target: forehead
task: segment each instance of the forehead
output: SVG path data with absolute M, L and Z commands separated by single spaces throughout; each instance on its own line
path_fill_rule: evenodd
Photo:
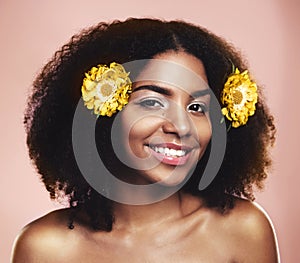
M 179 53 L 171 52 L 154 57 L 154 59 L 147 60 L 147 62 L 143 68 L 134 80 L 134 82 L 141 83 L 160 83 L 165 86 L 176 87 L 182 89 L 188 93 L 192 93 L 201 90 L 205 90 L 209 88 L 206 76 L 204 67 L 201 61 L 193 56 L 182 52 Z

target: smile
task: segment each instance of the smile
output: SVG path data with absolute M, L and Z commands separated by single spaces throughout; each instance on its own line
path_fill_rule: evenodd
M 159 153 L 169 157 L 181 157 L 185 155 L 186 155 L 187 151 L 183 150 L 176 150 L 171 148 L 163 147 L 151 147 L 151 149 L 155 151 L 157 153 Z
M 187 162 L 190 155 L 191 154 L 189 154 L 192 149 L 188 147 L 179 146 L 174 144 L 170 144 L 166 145 L 149 145 L 149 147 L 151 151 L 153 156 L 163 163 L 171 165 L 183 165 Z

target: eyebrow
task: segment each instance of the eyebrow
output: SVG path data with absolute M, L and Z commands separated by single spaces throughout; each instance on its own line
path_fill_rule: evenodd
M 195 98 L 200 97 L 207 95 L 211 95 L 212 93 L 212 91 L 208 88 L 209 89 L 199 90 L 197 91 L 192 93 L 191 96 L 191 97 Z
M 171 96 L 172 94 L 173 93 L 169 90 L 165 88 L 159 86 L 153 85 L 145 85 L 143 86 L 137 87 L 137 88 L 132 91 L 132 92 L 136 92 L 142 90 L 148 90 L 156 92 L 164 95 Z M 203 89 L 205 90 L 200 90 L 193 92 L 190 96 L 190 97 L 195 98 L 201 97 L 206 95 L 210 95 L 211 94 L 211 90 L 209 89 Z
M 143 85 L 145 86 L 141 86 L 133 90 L 132 92 L 134 92 L 142 90 L 148 90 L 152 91 L 165 95 L 170 96 L 172 95 L 171 91 L 170 91 L 167 89 L 154 85 Z

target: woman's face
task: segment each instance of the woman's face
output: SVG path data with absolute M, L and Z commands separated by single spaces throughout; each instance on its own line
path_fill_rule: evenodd
M 195 57 L 185 52 L 168 52 L 159 55 L 149 62 L 140 74 L 137 81 L 133 85 L 133 91 L 130 96 L 129 102 L 120 113 L 122 143 L 125 147 L 123 156 L 128 166 L 136 169 L 140 172 L 129 180 L 137 184 L 147 184 L 157 182 L 170 186 L 176 185 L 184 180 L 193 169 L 204 153 L 211 138 L 212 131 L 209 115 L 210 95 L 204 67 L 201 61 Z

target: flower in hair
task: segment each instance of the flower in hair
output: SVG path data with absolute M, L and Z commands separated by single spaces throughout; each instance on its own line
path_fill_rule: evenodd
M 114 62 L 108 67 L 107 65 L 99 65 L 96 67 L 92 67 L 85 75 L 81 89 L 82 93 L 82 97 L 85 105 L 88 109 L 93 110 L 96 115 L 106 116 L 111 117 L 117 110 L 120 111 L 128 103 L 129 95 L 131 89 L 132 83 L 129 77 L 129 73 L 127 73 L 122 65 Z
M 224 106 L 222 109 L 222 114 L 226 116 L 228 120 L 232 121 L 232 127 L 236 128 L 247 123 L 248 117 L 254 115 L 256 109 L 255 105 L 257 102 L 258 96 L 256 83 L 251 80 L 248 74 L 248 71 L 246 70 L 241 74 L 237 67 L 234 72 L 228 78 L 224 86 L 221 97 L 221 101 Z

